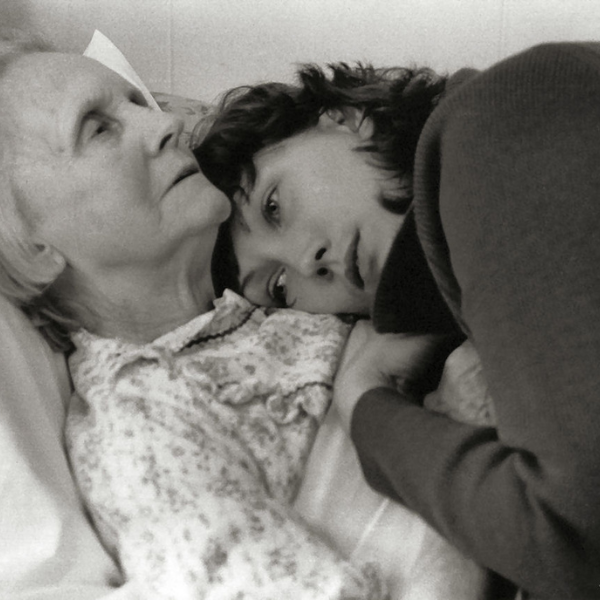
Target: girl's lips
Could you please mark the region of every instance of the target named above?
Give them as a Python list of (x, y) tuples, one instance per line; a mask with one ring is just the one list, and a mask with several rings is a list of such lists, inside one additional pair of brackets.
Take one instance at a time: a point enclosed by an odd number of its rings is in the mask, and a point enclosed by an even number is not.
[(360, 233), (357, 231), (345, 254), (345, 276), (352, 284), (362, 290), (364, 289), (365, 284), (359, 269), (358, 258), (358, 247), (360, 240)]

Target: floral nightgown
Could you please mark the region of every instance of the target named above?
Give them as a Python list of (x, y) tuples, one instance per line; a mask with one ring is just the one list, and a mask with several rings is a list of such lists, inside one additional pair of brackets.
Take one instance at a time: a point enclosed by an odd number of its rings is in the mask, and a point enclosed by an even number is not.
[(367, 567), (361, 570), (349, 564), (301, 521), (291, 508), (316, 431), (330, 403), (332, 380), (349, 328), (334, 317), (310, 315), (294, 311), (267, 311), (255, 307), (239, 296), (227, 291), (211, 311), (144, 346), (98, 337), (82, 330), (73, 335), (77, 349), (69, 359), (75, 389), (67, 424), (67, 444), (75, 476), (100, 535), (121, 566), (126, 579), (134, 579), (142, 586), (144, 599), (263, 600), (376, 599), (384, 597), (375, 573)]

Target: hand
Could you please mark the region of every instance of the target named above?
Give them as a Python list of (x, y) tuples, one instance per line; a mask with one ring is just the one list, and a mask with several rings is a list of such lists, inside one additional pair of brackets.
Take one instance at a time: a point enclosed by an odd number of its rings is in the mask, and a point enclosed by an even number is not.
[(344, 428), (349, 432), (352, 413), (357, 402), (364, 392), (377, 387), (389, 387), (397, 389), (410, 380), (418, 378), (419, 374), (426, 370), (428, 360), (433, 354), (441, 337), (432, 335), (380, 334), (374, 330), (371, 321), (361, 320), (355, 326), (350, 335), (339, 366), (334, 386), (333, 401), (339, 413)]

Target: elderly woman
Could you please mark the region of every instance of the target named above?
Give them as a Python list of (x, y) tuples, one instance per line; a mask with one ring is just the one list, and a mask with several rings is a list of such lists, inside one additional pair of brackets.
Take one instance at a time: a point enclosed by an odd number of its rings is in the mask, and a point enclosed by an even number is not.
[[(229, 201), (201, 173), (191, 153), (177, 146), (182, 126), (176, 117), (149, 109), (137, 89), (92, 59), (49, 51), (37, 42), (11, 34), (0, 39), (1, 173), (0, 291), (22, 308), (58, 348), (72, 347), (70, 366), (77, 395), (70, 412), (67, 435), (72, 467), (100, 534), (119, 561), (126, 578), (138, 580), (142, 598), (347, 598), (383, 598), (373, 571), (355, 569), (301, 523), (290, 508), (320, 418), (326, 410), (337, 355), (345, 339), (346, 327), (329, 317), (268, 315), (231, 293), (216, 303), (209, 269), (218, 226), (230, 213)], [(291, 341), (301, 331), (306, 346), (295, 348)]]

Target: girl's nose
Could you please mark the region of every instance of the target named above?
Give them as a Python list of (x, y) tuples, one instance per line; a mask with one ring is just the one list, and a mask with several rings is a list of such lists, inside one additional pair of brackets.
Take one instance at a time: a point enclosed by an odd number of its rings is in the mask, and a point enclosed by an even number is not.
[(331, 276), (331, 271), (329, 265), (330, 252), (328, 244), (321, 241), (317, 241), (307, 246), (297, 259), (298, 270), (304, 277), (313, 277), (326, 278)]

